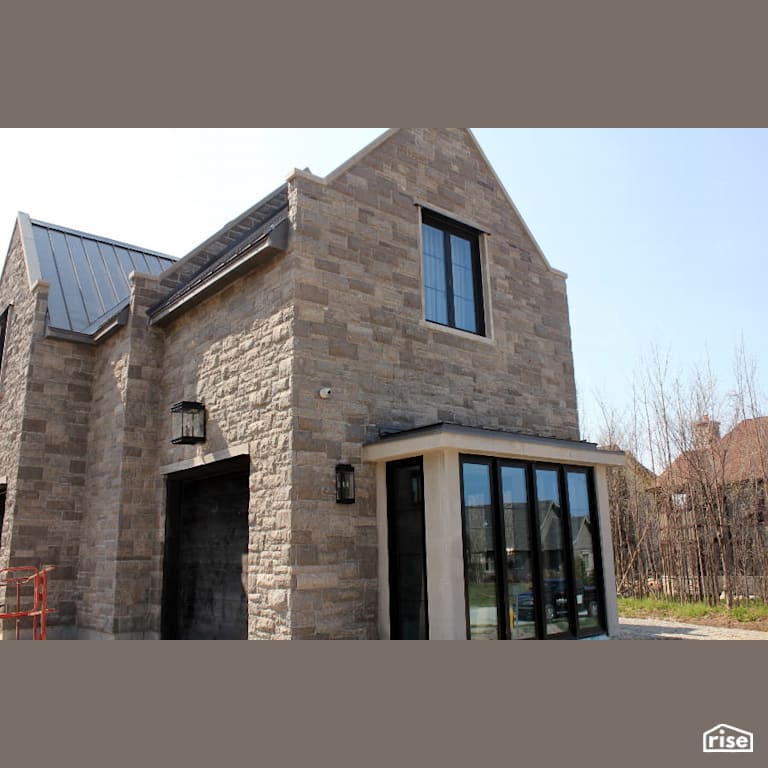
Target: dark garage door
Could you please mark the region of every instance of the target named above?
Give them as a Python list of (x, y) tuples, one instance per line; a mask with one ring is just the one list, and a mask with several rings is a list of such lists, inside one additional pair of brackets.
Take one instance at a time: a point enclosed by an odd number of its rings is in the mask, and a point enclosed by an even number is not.
[(247, 596), (245, 586), (245, 569), (248, 547), (249, 470), (247, 461), (232, 460), (203, 470), (169, 476), (165, 561), (165, 577), (163, 603), (163, 637), (169, 639), (247, 639)]

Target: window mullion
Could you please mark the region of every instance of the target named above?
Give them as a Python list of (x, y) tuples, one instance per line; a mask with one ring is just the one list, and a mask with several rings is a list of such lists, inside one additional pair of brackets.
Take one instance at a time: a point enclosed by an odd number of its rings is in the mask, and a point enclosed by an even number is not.
[(454, 289), (453, 286), (453, 274), (451, 253), (450, 240), (450, 234), (447, 230), (443, 230), (443, 237), (444, 259), (446, 278), (446, 293), (448, 320), (449, 327), (455, 327)]
[(558, 481), (560, 489), (562, 517), (563, 548), (565, 559), (565, 574), (569, 606), (568, 615), (571, 632), (577, 638), (579, 634), (578, 617), (578, 609), (572, 534), (570, 515), (570, 504), (567, 489), (565, 468), (561, 466), (558, 469)]
[(501, 468), (499, 460), (493, 460), (491, 465), (492, 469), (491, 475), (492, 489), (491, 499), (493, 519), (496, 530), (496, 550), (495, 554), (497, 563), (497, 608), (499, 615), (499, 631), (500, 639), (511, 639), (511, 630), (509, 618), (508, 575), (506, 548), (506, 536), (504, 522), (504, 512), (500, 478)]

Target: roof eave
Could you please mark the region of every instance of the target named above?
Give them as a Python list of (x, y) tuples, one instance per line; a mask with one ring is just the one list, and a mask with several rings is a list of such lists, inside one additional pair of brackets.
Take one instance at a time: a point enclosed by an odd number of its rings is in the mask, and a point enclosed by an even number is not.
[(130, 310), (127, 305), (109, 317), (92, 332), (81, 332), (55, 327), (46, 323), (45, 337), (89, 345), (95, 345), (101, 343), (127, 324)]
[(287, 247), (290, 222), (286, 219), (261, 238), (242, 251), (239, 255), (223, 264), (221, 268), (213, 272), (191, 289), (187, 286), (182, 290), (148, 311), (150, 325), (165, 326), (179, 315), (197, 305), (205, 299), (221, 290), (238, 278), (246, 274), (255, 268), (267, 257), (285, 251)]

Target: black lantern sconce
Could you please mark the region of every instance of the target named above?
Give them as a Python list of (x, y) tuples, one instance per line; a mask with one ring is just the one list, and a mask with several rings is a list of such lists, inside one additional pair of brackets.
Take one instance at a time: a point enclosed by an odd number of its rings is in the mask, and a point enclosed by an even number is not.
[(206, 424), (204, 405), (197, 402), (183, 401), (171, 407), (172, 421), (172, 444), (188, 444), (204, 442), (206, 438), (205, 433)]
[(347, 464), (338, 464), (335, 469), (336, 473), (336, 502), (340, 504), (350, 504), (355, 502), (355, 491), (354, 466)]

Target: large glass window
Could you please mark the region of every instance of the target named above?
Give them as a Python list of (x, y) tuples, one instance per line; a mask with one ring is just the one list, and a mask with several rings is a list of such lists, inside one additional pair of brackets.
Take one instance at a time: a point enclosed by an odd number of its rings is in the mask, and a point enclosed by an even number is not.
[(464, 456), (462, 462), (464, 544), (469, 638), (501, 638), (519, 639), (594, 635), (603, 631), (601, 573), (591, 474), (590, 469), (507, 461), (493, 458)]
[(462, 469), (466, 582), (469, 635), (472, 639), (495, 639), (499, 638), (497, 544), (492, 505), (491, 466), (487, 463), (475, 463), (466, 461)]
[(595, 534), (589, 483), (589, 479), (585, 471), (569, 471), (566, 473), (568, 490), (570, 523), (574, 563), (578, 622), (580, 631), (592, 631), (600, 628), (600, 596), (601, 592), (598, 588), (597, 561), (595, 554)]
[(435, 214), (424, 212), (422, 217), (423, 279), (425, 310), (425, 318), (430, 321), (481, 335), (485, 334), (479, 251), (479, 236), (477, 232)]
[(566, 569), (564, 541), (564, 524), (559, 487), (559, 471), (555, 469), (537, 469), (535, 473), (537, 494), (536, 499), (537, 522), (539, 531), (540, 553), (543, 589), (543, 603), (546, 635), (551, 636), (568, 632), (570, 603)]
[(536, 636), (536, 627), (533, 592), (533, 555), (530, 537), (526, 469), (520, 466), (501, 466), (501, 486), (505, 543), (506, 582), (510, 627), (510, 636), (515, 639), (532, 638)]

